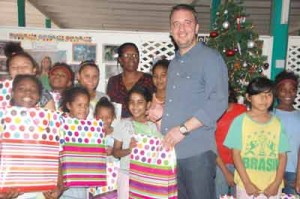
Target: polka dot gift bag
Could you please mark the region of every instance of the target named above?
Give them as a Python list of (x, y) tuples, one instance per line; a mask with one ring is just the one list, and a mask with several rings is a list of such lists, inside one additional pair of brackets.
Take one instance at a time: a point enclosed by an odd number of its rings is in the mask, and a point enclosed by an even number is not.
[(175, 151), (167, 151), (162, 148), (161, 142), (161, 138), (149, 135), (135, 134), (134, 136), (137, 141), (137, 147), (133, 148), (132, 152), (130, 156), (130, 185), (129, 190), (130, 198), (165, 199), (177, 199), (176, 175), (175, 166), (176, 162)]
[(102, 130), (103, 124), (101, 120), (81, 120), (66, 116), (62, 117), (61, 132), (61, 142), (62, 146), (61, 159), (63, 173), (64, 185), (67, 187), (83, 187), (102, 186), (106, 186), (106, 156), (104, 138), (104, 134)]
[(0, 192), (6, 192), (7, 188), (17, 188), (21, 192), (30, 192), (52, 190), (56, 188), (58, 175), (59, 159), (59, 132), (60, 122), (59, 115), (56, 113), (42, 109), (17, 107), (7, 107), (0, 110)]
[(5, 81), (0, 81), (0, 107), (6, 107), (10, 105), (11, 94), (12, 86), (12, 80), (3, 80)]
[(112, 157), (107, 157), (106, 162), (107, 186), (97, 187), (91, 187), (88, 189), (89, 195), (89, 199), (99, 199), (97, 198), (106, 199), (116, 199), (117, 197), (117, 183), (118, 171), (120, 167), (120, 163), (119, 159), (116, 159)]

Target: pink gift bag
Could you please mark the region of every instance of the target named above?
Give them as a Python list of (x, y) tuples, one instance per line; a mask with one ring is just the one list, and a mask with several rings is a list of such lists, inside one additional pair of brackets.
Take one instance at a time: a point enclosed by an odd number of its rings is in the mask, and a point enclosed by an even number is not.
[(62, 118), (61, 134), (62, 138), (61, 143), (62, 144), (61, 161), (62, 165), (64, 182), (65, 186), (70, 187), (81, 187), (102, 186), (106, 186), (106, 156), (104, 138), (104, 134), (102, 130), (102, 121), (98, 120), (79, 120), (74, 118), (66, 117)]
[(167, 151), (161, 147), (161, 138), (139, 134), (134, 137), (138, 142), (137, 147), (133, 148), (132, 152), (130, 156), (130, 165), (129, 178), (130, 176), (129, 187), (130, 191), (129, 192), (130, 198), (135, 198), (152, 199), (156, 198), (165, 199), (176, 199), (177, 195), (176, 166), (176, 159), (174, 151)]
[(14, 107), (9, 107), (1, 109), (0, 114), (0, 192), (5, 192), (9, 188), (15, 188), (20, 190), (20, 192), (24, 192), (43, 191), (55, 189), (57, 185), (58, 170), (59, 164), (59, 126), (60, 128), (59, 116), (57, 113), (42, 109)]

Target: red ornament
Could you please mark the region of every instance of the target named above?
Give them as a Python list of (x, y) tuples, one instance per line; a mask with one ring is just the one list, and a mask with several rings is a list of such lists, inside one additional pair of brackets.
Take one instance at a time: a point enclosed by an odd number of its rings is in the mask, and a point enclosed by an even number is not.
[(217, 37), (218, 36), (218, 32), (214, 31), (210, 33), (210, 37), (213, 38)]
[(236, 19), (238, 32), (239, 30), (240, 32), (241, 26), (241, 17), (239, 15)]
[(230, 49), (229, 49), (227, 50), (226, 51), (226, 56), (230, 57), (235, 55), (235, 51)]
[(269, 64), (267, 63), (266, 62), (263, 66), (263, 69), (266, 70), (269, 68)]

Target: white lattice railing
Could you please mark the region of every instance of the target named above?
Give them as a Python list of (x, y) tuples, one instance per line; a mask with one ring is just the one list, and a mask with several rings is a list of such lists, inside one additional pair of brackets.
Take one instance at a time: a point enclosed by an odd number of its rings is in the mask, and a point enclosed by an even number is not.
[[(287, 56), (286, 65), (286, 69), (292, 71), (298, 75), (299, 77), (300, 75), (300, 37), (298, 36), (290, 36), (289, 39)], [(298, 90), (297, 97), (295, 101), (295, 105), (294, 105), (299, 111), (300, 109), (300, 83), (298, 86)]]
[(142, 64), (140, 66), (139, 70), (143, 71), (144, 72), (148, 72), (150, 71), (153, 64), (153, 62), (157, 61), (158, 59), (165, 58), (169, 60), (171, 60), (174, 56), (175, 47), (171, 41), (157, 42), (159, 41), (146, 41), (148, 42), (143, 42), (141, 45), (141, 60)]

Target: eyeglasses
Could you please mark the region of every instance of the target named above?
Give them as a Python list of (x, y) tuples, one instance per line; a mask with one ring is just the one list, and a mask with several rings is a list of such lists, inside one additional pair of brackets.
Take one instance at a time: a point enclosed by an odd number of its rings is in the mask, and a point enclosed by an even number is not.
[(139, 56), (139, 54), (126, 54), (126, 53), (122, 55), (122, 57), (127, 58), (138, 58)]

